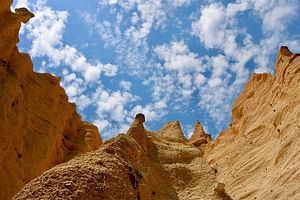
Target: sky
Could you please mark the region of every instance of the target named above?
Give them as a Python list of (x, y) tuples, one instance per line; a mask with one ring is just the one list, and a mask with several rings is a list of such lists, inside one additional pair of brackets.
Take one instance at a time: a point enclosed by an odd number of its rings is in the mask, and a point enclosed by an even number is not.
[(13, 7), (28, 7), (36, 16), (21, 28), (19, 50), (31, 54), (35, 71), (51, 73), (61, 78), (61, 84), (65, 89), (70, 101), (75, 102), (83, 120), (94, 123), (98, 128), (104, 140), (126, 131), (133, 120), (136, 113), (143, 112), (146, 117), (146, 128), (155, 131), (159, 130), (166, 122), (178, 119), (186, 136), (190, 137), (196, 120), (200, 120), (205, 130), (215, 138), (230, 123), (232, 105), (252, 73), (272, 72), (280, 45), (286, 45), (294, 52), (300, 52), (300, 0), (225, 0), (221, 1), (207, 0), (80, 0), (73, 1), (65, 0), (15, 0)]

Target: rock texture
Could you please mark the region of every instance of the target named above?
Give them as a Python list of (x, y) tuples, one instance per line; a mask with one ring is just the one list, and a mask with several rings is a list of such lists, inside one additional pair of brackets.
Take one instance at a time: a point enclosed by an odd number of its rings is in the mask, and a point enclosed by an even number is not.
[(48, 74), (39, 74), (33, 72), (31, 59), (28, 55), (18, 52), (16, 45), (18, 42), (18, 33), (22, 22), (26, 22), (34, 15), (24, 8), (16, 9), (15, 14), (10, 11), (11, 1), (5, 0), (1, 0), (0, 17), (0, 122), (0, 199), (6, 200), (10, 198), (23, 186), (28, 182), (50, 168), (59, 163), (64, 162), (74, 157), (75, 155), (96, 149), (102, 142), (96, 127), (90, 124), (81, 121), (80, 117), (76, 112), (74, 104), (68, 103), (68, 99), (64, 91), (59, 84), (59, 78), (53, 76)]
[(210, 143), (212, 140), (210, 135), (205, 132), (200, 122), (200, 121), (197, 120), (194, 127), (193, 133), (191, 137), (188, 142), (188, 143), (200, 148), (204, 148), (204, 146), (206, 147), (208, 143)]
[(300, 199), (300, 88), (300, 56), (289, 51), (287, 47), (282, 47), (278, 55), (274, 77), (270, 74), (254, 74), (249, 81), (233, 106), (232, 113), (232, 126), (222, 132), (213, 144), (211, 144), (211, 149), (206, 152), (205, 156), (210, 165), (216, 169), (218, 179), (225, 184), (226, 191), (231, 195), (233, 199)]
[[(109, 141), (99, 149), (93, 152), (78, 156), (66, 163), (56, 166), (28, 184), (13, 198), (16, 199), (76, 199), (80, 200), (89, 199), (119, 199), (134, 200), (138, 199), (145, 200), (177, 200), (222, 199), (231, 199), (225, 192), (224, 185), (218, 182), (215, 175), (215, 171), (201, 158), (199, 149), (190, 146), (181, 140), (181, 129), (178, 122), (171, 123), (157, 133), (150, 132), (144, 129), (143, 123), (144, 117), (137, 117), (126, 134), (122, 134), (115, 138)], [(176, 133), (176, 136), (168, 137), (170, 132)], [(175, 126), (168, 126), (171, 124)]]
[(185, 138), (181, 128), (180, 123), (177, 119), (176, 121), (172, 122), (168, 122), (159, 132), (160, 134), (164, 136), (170, 140), (177, 141), (185, 143), (187, 142), (186, 138)]

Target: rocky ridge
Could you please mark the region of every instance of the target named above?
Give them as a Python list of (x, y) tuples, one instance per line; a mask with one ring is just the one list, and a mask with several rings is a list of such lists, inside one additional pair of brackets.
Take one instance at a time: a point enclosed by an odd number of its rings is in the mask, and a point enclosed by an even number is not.
[[(209, 166), (200, 156), (201, 154), (200, 150), (187, 144), (187, 141), (182, 141), (182, 133), (181, 128), (178, 122), (171, 122), (157, 133), (151, 132), (144, 129), (143, 122), (139, 117), (139, 113), (126, 134), (122, 134), (108, 141), (96, 151), (78, 156), (66, 163), (56, 166), (28, 184), (13, 198), (16, 199), (94, 199), (116, 199), (137, 200), (135, 199), (148, 200), (154, 199), (163, 200), (185, 200), (213, 199), (217, 200), (226, 199), (231, 199), (225, 192), (224, 185), (217, 181), (214, 169)], [(175, 133), (173, 137), (169, 133)]]
[(60, 79), (49, 74), (42, 74), (33, 72), (32, 63), (30, 57), (26, 54), (19, 52), (16, 46), (19, 40), (18, 35), (21, 23), (25, 23), (31, 19), (34, 15), (25, 8), (16, 9), (14, 13), (10, 11), (10, 6), (12, 2), (7, 0), (1, 0), (0, 19), (0, 115), (0, 199), (9, 199), (25, 184), (45, 171), (58, 164), (66, 161), (81, 153), (84, 153), (96, 149), (102, 142), (96, 127), (86, 122), (82, 121), (76, 111), (74, 104), (69, 103), (64, 90), (60, 86)]

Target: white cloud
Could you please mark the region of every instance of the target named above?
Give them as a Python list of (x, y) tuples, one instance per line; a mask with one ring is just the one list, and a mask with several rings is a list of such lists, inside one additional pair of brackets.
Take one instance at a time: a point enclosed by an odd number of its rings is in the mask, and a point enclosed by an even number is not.
[(92, 82), (96, 81), (100, 78), (101, 70), (99, 66), (90, 66), (85, 70), (84, 75), (85, 80), (89, 81), (87, 82)]
[(253, 4), (253, 8), (256, 13), (259, 13), (259, 15), (263, 22), (263, 29), (267, 32), (274, 32), (284, 31), (289, 21), (291, 21), (297, 14), (299, 6), (296, 0), (276, 0), (272, 1), (264, 0), (251, 0), (253, 1), (249, 1)]
[(192, 26), (193, 34), (199, 37), (200, 41), (208, 48), (220, 47), (223, 43), (225, 39), (225, 31), (227, 23), (226, 15), (224, 6), (222, 4), (212, 3), (202, 9), (200, 18), (196, 21), (192, 23)]
[[(244, 1), (238, 0), (225, 6), (223, 4), (212, 2), (202, 7), (199, 17), (192, 23), (192, 32), (207, 49), (214, 49), (218, 51), (219, 55), (208, 56), (201, 62), (205, 63), (207, 69), (211, 74), (205, 77), (206, 84), (199, 87), (199, 106), (207, 112), (209, 116), (217, 122), (224, 120), (230, 111), (230, 106), (237, 93), (248, 78), (249, 71), (246, 67), (247, 62), (253, 60), (256, 65), (255, 72), (267, 72), (271, 71), (274, 61), (270, 58), (276, 54), (281, 41), (285, 40), (286, 36), (283, 32), (287, 29), (288, 23), (297, 13), (298, 6), (294, 0), (276, 0), (272, 1), (264, 0), (248, 0)], [(261, 29), (263, 35), (259, 41), (253, 41), (250, 33), (239, 24), (240, 21), (239, 14), (244, 14), (244, 12), (260, 18), (262, 24)], [(290, 42), (298, 46), (299, 42)], [(238, 40), (243, 41), (238, 43)]]
[(117, 0), (110, 0), (107, 2), (111, 5), (115, 4), (119, 1)]
[(137, 106), (136, 106), (132, 109), (131, 114), (133, 116), (138, 113), (142, 113), (146, 116), (146, 120), (148, 121), (152, 121), (158, 119), (160, 114), (157, 111), (159, 110), (155, 110), (151, 105), (146, 105), (148, 106), (143, 107), (139, 105)]
[(103, 67), (104, 74), (109, 77), (111, 77), (116, 76), (118, 71), (118, 67), (116, 65), (110, 64), (104, 64)]
[(29, 2), (28, 4), (28, 0), (17, 0), (14, 6), (14, 8), (19, 8), (24, 7), (28, 8)]
[[(161, 117), (165, 115), (165, 110), (167, 107), (166, 103), (163, 99), (154, 103), (143, 105), (138, 104), (139, 97), (132, 94), (128, 91), (109, 91), (102, 88), (98, 88), (93, 97), (94, 100), (96, 100), (96, 106), (97, 118), (98, 119), (94, 120), (102, 135), (106, 139), (115, 135), (121, 132), (126, 132), (129, 126), (133, 120), (135, 115), (141, 112), (145, 114), (147, 122), (156, 121)], [(126, 89), (130, 89), (128, 87), (131, 86), (131, 83), (127, 81), (121, 81), (120, 84), (123, 87), (127, 87)]]
[(123, 80), (119, 82), (120, 89), (121, 88), (125, 90), (130, 91), (131, 89), (132, 83), (128, 81)]
[(107, 128), (109, 126), (110, 122), (107, 120), (102, 119), (104, 120), (102, 120), (98, 119), (93, 122), (98, 128), (101, 134), (103, 129), (104, 131), (106, 127)]
[(226, 12), (228, 16), (235, 16), (237, 13), (246, 11), (248, 10), (250, 5), (249, 2), (245, 1), (236, 1), (238, 2), (230, 3), (229, 3), (227, 7)]
[(157, 46), (154, 50), (158, 57), (164, 61), (164, 67), (167, 69), (181, 71), (183, 72), (188, 71), (204, 71), (201, 67), (201, 60), (196, 56), (198, 55), (189, 51), (188, 46), (181, 41), (182, 42), (173, 42), (170, 44), (164, 44), (160, 46)]
[(169, 2), (175, 7), (179, 7), (186, 6), (190, 5), (193, 0), (173, 0)]
[(199, 87), (203, 85), (206, 81), (206, 77), (203, 75), (199, 73), (200, 74), (196, 74), (194, 78), (194, 81), (196, 85), (196, 87)]
[(35, 17), (25, 27), (26, 32), (27, 36), (32, 42), (30, 53), (32, 57), (46, 57), (49, 61), (48, 66), (52, 66), (57, 67), (66, 65), (76, 72), (80, 72), (87, 82), (93, 82), (98, 80), (101, 75), (102, 70), (106, 76), (116, 76), (118, 69), (116, 65), (108, 64), (103, 64), (98, 61), (92, 61), (87, 59), (84, 54), (79, 51), (74, 47), (63, 43), (63, 35), (65, 31), (67, 20), (69, 13), (65, 11), (57, 11), (45, 5), (47, 1), (38, 1), (34, 8)]
[(121, 122), (125, 120), (127, 115), (127, 110), (126, 112), (125, 106), (129, 103), (133, 102), (137, 100), (137, 97), (128, 92), (119, 92), (121, 91), (110, 92), (103, 90), (102, 90), (98, 92), (97, 97), (97, 114), (98, 116), (107, 115), (113, 120), (119, 122)]

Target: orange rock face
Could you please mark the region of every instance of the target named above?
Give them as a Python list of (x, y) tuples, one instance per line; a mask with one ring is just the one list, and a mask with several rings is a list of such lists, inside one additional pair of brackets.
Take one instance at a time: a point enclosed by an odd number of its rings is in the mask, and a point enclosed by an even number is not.
[(10, 10), (11, 1), (1, 1), (0, 16), (0, 115), (0, 199), (9, 199), (23, 186), (28, 182), (50, 168), (57, 164), (68, 160), (81, 153), (96, 149), (102, 142), (96, 127), (90, 124), (82, 122), (79, 115), (76, 112), (74, 104), (68, 103), (68, 99), (64, 91), (59, 84), (59, 78), (53, 76), (48, 74), (39, 74), (33, 72), (31, 59), (27, 54), (19, 53), (16, 45), (18, 41), (18, 34), (21, 22), (27, 22), (33, 15), (26, 9), (22, 8), (13, 13)]
[(245, 88), (236, 101), (232, 110), (232, 125), (222, 133), (211, 146), (211, 150), (207, 151), (205, 156), (210, 165), (214, 167), (218, 171), (217, 175), (219, 180), (225, 184), (226, 191), (231, 195), (233, 199), (300, 199), (300, 111), (300, 55), (291, 53), (286, 47), (282, 47), (278, 55), (275, 71), (276, 71), (275, 78), (270, 74), (254, 74), (247, 84)]
[[(215, 171), (201, 158), (199, 149), (189, 146), (184, 142), (178, 141), (174, 135), (170, 138), (165, 136), (172, 131), (177, 134), (179, 122), (171, 123), (177, 126), (168, 126), (156, 133), (150, 132), (144, 129), (142, 118), (138, 117), (133, 123), (126, 135), (121, 135), (109, 141), (99, 149), (93, 152), (78, 156), (66, 163), (56, 166), (28, 184), (13, 198), (16, 199), (97, 199), (156, 200), (184, 200), (213, 199), (211, 200), (231, 199), (225, 192), (224, 185), (218, 182), (215, 175)], [(182, 139), (180, 135), (177, 139)]]

